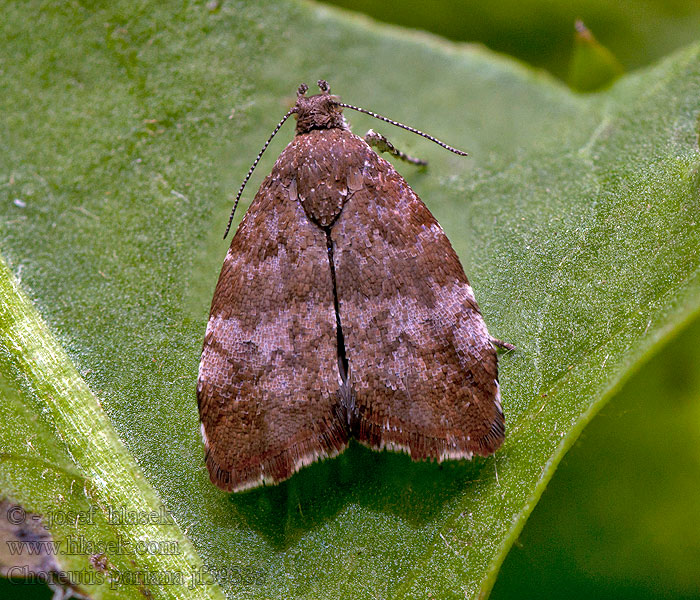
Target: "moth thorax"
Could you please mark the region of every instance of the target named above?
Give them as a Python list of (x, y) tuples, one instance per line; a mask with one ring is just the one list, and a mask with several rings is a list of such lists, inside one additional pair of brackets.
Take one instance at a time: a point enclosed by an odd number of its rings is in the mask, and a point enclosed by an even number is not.
[(296, 134), (303, 134), (315, 129), (331, 129), (336, 128), (349, 129), (342, 114), (342, 109), (338, 104), (339, 98), (327, 93), (323, 93), (309, 97), (299, 96), (296, 103), (294, 116), (297, 120), (296, 129)]

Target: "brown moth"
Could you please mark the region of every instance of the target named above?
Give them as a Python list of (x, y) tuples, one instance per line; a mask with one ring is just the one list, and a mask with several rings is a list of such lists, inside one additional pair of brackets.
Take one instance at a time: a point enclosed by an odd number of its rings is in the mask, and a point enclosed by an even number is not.
[(343, 107), (366, 113), (419, 134), (458, 154), (464, 154), (428, 135), (365, 110), (340, 102), (325, 81), (319, 81), (320, 94), (306, 97), (307, 85), (300, 86), (295, 106), (285, 115), (256, 159), (238, 193), (238, 197), (269, 142), (290, 115), (296, 116), (296, 133), (261, 186), (233, 238), (215, 290), (200, 363), (197, 394), (207, 465), (212, 482), (224, 490), (237, 491), (285, 480), (306, 464), (342, 453), (352, 437), (370, 448), (408, 452), (413, 460), (470, 459), (474, 453), (485, 457), (498, 450), (504, 439), (504, 418), (500, 403), (495, 346), (513, 347), (490, 337), (463, 269), (441, 226), (393, 166), (374, 152), (369, 143), (411, 162), (421, 163), (395, 149), (385, 138), (371, 131), (364, 140), (351, 132), (342, 114)]

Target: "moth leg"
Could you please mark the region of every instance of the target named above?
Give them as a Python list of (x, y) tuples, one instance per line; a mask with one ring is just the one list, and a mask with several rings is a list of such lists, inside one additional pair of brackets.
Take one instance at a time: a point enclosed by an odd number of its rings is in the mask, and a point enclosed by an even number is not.
[(364, 139), (368, 145), (375, 147), (380, 152), (387, 152), (396, 157), (407, 162), (415, 165), (424, 166), (428, 165), (427, 161), (410, 156), (404, 153), (393, 146), (384, 135), (378, 133), (371, 129), (370, 129), (364, 137)]
[(508, 343), (493, 337), (490, 337), (491, 344), (499, 348), (510, 351), (517, 349), (513, 344)]

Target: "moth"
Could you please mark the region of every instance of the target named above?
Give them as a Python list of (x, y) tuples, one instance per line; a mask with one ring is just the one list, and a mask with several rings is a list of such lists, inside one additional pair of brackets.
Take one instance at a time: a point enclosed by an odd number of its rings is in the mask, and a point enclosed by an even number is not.
[(307, 96), (307, 85), (299, 86), (296, 103), (279, 123), (254, 162), (238, 192), (237, 202), (252, 172), (269, 143), (290, 116), (296, 117), (296, 134), (264, 180), (230, 244), (213, 297), (199, 368), (197, 397), (208, 470), (213, 483), (226, 491), (237, 491), (283, 481), (307, 464), (342, 453), (352, 438), (373, 449), (408, 452), (413, 460), (469, 459), (475, 454), (488, 457), (502, 445), (505, 433), (498, 382), (496, 346), (513, 347), (490, 336), (460, 261), (438, 222), (393, 166), (375, 153), (371, 145), (413, 163), (423, 162), (399, 152), (382, 136), (371, 130), (364, 139), (352, 133), (344, 118), (343, 108), (359, 111), (417, 133), (458, 154), (465, 154), (418, 130), (341, 101), (321, 79), (318, 95)]

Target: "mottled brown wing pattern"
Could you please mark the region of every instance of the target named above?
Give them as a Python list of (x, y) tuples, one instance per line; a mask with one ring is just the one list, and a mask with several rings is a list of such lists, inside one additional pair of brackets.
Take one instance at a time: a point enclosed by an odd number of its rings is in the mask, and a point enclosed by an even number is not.
[[(473, 454), (490, 455), (504, 442), (504, 427), (497, 377), (497, 355), (461, 264), (439, 224), (399, 174), (360, 138), (351, 133), (342, 117), (341, 106), (369, 112), (338, 101), (325, 81), (319, 81), (320, 94), (306, 98), (307, 85), (299, 86), (297, 102), (275, 129), (275, 133), (292, 113), (297, 117), (297, 132), (262, 185), (232, 241), (215, 292), (203, 348), (197, 393), (210, 478), (221, 488), (235, 491), (288, 479), (299, 467), (343, 451), (351, 435), (372, 448), (405, 451), (414, 459), (470, 458)], [(415, 129), (391, 121), (458, 153), (464, 154)], [(268, 139), (240, 189), (239, 194), (268, 144)]]
[(365, 156), (356, 161), (348, 179), (353, 190), (332, 229), (336, 282), (341, 322), (355, 403), (350, 409), (352, 434), (361, 442), (376, 449), (386, 448), (410, 452), (412, 459), (470, 458), (473, 453), (486, 456), (494, 452), (504, 440), (504, 420), (499, 397), (496, 353), (461, 264), (448, 239), (431, 213), (392, 166), (367, 147)]
[(197, 391), (203, 435), (207, 451), (207, 464), (212, 482), (225, 490), (239, 490), (284, 480), (304, 465), (320, 458), (337, 454), (347, 445), (348, 434), (344, 415), (338, 401), (339, 378), (333, 289), (325, 233), (308, 219), (298, 202), (290, 199), (290, 187), (294, 195), (294, 182), (274, 170), (260, 189), (233, 239), (222, 269), (213, 300), (203, 348)]

